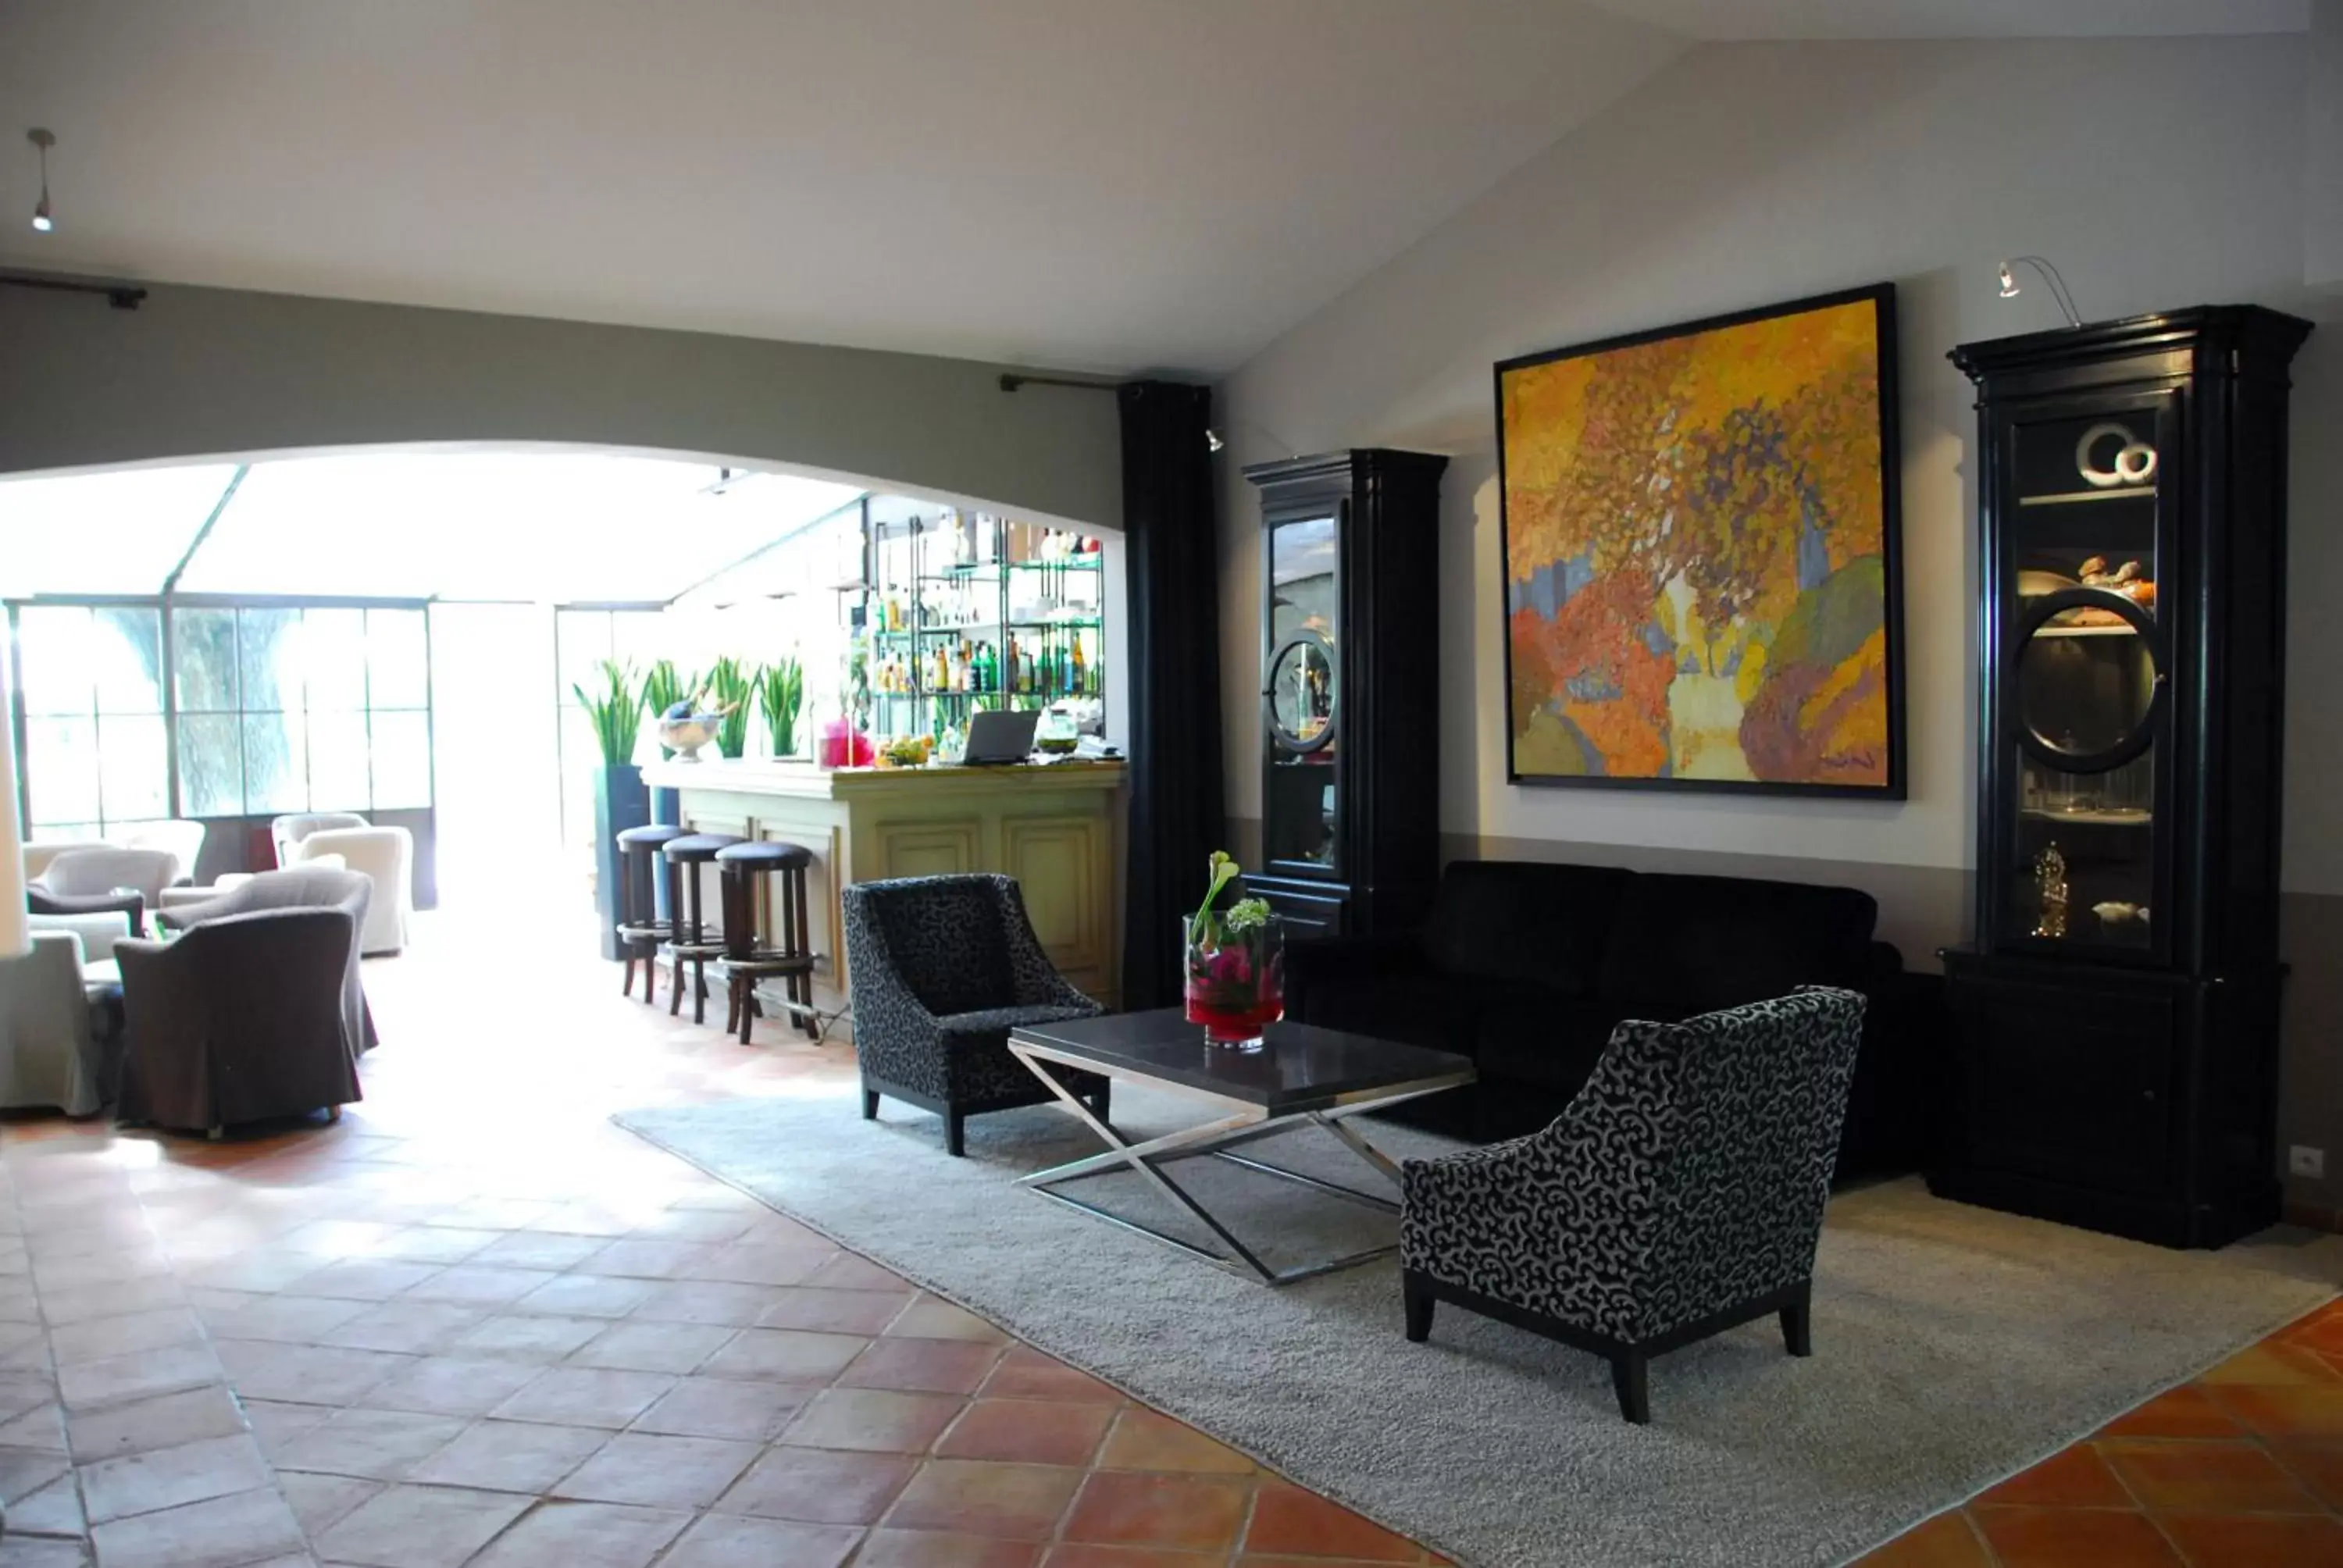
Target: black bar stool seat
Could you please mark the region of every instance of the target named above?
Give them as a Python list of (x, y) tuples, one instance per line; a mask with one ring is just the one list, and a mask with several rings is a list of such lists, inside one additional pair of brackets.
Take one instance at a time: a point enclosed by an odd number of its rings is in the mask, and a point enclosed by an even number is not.
[(679, 1014), (685, 963), (691, 963), (694, 981), (694, 1022), (704, 1023), (706, 995), (705, 963), (721, 957), (724, 948), (720, 932), (709, 930), (703, 922), (700, 868), (714, 861), (720, 849), (742, 842), (739, 836), (718, 833), (689, 832), (667, 841), (659, 850), (665, 860), (671, 930), (659, 952), (671, 961), (670, 1015)]
[(666, 844), (689, 833), (687, 829), (666, 823), (623, 829), (614, 837), (622, 852), (616, 928), (618, 944), (626, 962), (621, 995), (630, 995), (636, 966), (641, 963), (646, 987), (643, 1000), (649, 1006), (654, 1000), (659, 947), (673, 938), (672, 920), (658, 912), (657, 885), (661, 851)]
[[(728, 1030), (736, 1030), (740, 1044), (750, 1043), (751, 1020), (763, 1011), (755, 990), (761, 980), (782, 978), (792, 1025), (818, 1040), (820, 1031), (811, 988), (815, 960), (809, 943), (806, 875), (814, 857), (801, 846), (760, 840), (734, 843), (719, 850), (725, 948), (718, 970), (728, 990)], [(760, 943), (757, 912), (758, 885), (769, 877), (770, 922), (776, 940), (769, 945)]]

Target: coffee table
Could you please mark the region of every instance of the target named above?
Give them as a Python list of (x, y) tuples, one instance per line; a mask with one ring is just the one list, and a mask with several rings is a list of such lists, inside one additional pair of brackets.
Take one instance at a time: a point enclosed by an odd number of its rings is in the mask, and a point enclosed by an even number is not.
[[(1352, 1117), (1473, 1081), (1475, 1069), (1468, 1057), (1295, 1022), (1271, 1024), (1262, 1048), (1249, 1051), (1214, 1046), (1175, 1008), (1017, 1028), (1007, 1047), (1110, 1146), (1108, 1151), (1024, 1176), (1020, 1183), (1051, 1199), (1267, 1283), (1279, 1286), (1354, 1265), (1395, 1251), (1395, 1242), (1322, 1262), (1277, 1271), (1265, 1263), (1173, 1179), (1167, 1167), (1182, 1160), (1214, 1157), (1391, 1213), (1400, 1206), (1390, 1199), (1232, 1152), (1243, 1144), (1311, 1124), (1328, 1131), (1396, 1186), (1398, 1166), (1345, 1122)], [(1198, 1126), (1133, 1144), (1069, 1091), (1053, 1068), (1075, 1069), (1194, 1101), (1222, 1114)], [(1062, 1190), (1067, 1183), (1122, 1169), (1135, 1171), (1208, 1230), (1228, 1251), (1218, 1252), (1101, 1208)]]

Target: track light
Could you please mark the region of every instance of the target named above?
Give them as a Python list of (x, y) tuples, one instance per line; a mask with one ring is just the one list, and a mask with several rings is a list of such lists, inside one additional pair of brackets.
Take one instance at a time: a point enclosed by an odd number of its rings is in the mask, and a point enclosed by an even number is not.
[(2052, 263), (2038, 256), (2026, 255), (2005, 259), (1998, 264), (1999, 297), (2006, 299), (2016, 297), (2022, 291), (2012, 270), (2015, 264), (2022, 263), (2031, 266), (2042, 276), (2054, 299), (2072, 327), (2080, 327), (2083, 323), (2063, 278)]
[(55, 228), (46, 178), (46, 152), (56, 142), (54, 134), (45, 128), (35, 127), (27, 131), (27, 138), (37, 149), (40, 170), (40, 194), (32, 218), (32, 227), (38, 232), (50, 234)]

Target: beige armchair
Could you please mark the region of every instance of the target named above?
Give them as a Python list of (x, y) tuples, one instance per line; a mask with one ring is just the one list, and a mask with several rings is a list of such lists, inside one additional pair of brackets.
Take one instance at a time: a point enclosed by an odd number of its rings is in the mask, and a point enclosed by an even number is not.
[(411, 908), (412, 834), (405, 828), (366, 826), (315, 829), (293, 845), (291, 866), (310, 865), (328, 857), (369, 878), (374, 884), (373, 898), (361, 932), (360, 951), (369, 957), (399, 952), (407, 945)]
[(24, 873), (28, 882), (40, 879), (57, 857), (70, 850), (111, 849), (120, 847), (104, 839), (28, 839), (21, 845)]
[(124, 848), (161, 849), (176, 856), (179, 862), (181, 882), (194, 878), (207, 833), (206, 825), (199, 820), (183, 819), (163, 819), (125, 827), (117, 836)]
[(283, 815), (272, 819), (271, 832), (275, 846), (277, 864), (279, 869), (290, 868), (299, 858), (295, 851), (310, 834), (323, 830), (368, 827), (367, 819), (362, 815), (346, 812), (317, 812)]

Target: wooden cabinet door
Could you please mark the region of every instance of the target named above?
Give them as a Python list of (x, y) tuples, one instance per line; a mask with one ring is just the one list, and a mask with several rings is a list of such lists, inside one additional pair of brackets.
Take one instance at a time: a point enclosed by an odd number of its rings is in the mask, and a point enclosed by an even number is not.
[(2144, 1198), (2174, 1191), (2180, 1177), (2176, 1112), (2185, 990), (2156, 983), (2078, 986), (2074, 980), (1956, 974), (1950, 983), (1962, 1061), (1961, 1154), (1975, 1168)]

